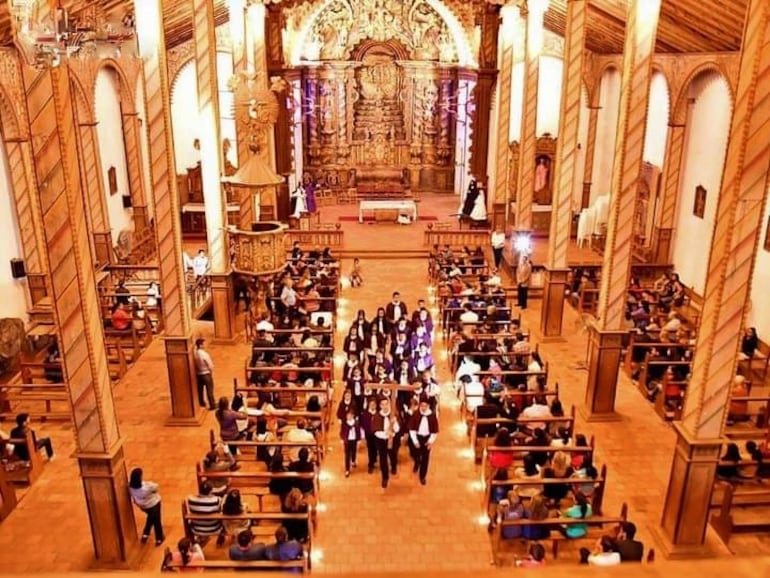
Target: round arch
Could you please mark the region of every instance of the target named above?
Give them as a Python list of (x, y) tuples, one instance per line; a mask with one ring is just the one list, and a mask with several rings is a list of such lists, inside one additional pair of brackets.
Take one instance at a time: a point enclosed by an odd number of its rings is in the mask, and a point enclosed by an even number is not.
[[(472, 44), (456, 15), (442, 0), (424, 0), (428, 5), (436, 11), (446, 24), (457, 49), (458, 62), (461, 66), (476, 67), (478, 63), (471, 48)], [(297, 34), (297, 39), (293, 46), (290, 62), (294, 66), (302, 63), (301, 54), (309, 34), (319, 17), (334, 0), (324, 0), (310, 12)]]
[(735, 96), (733, 88), (723, 67), (717, 62), (710, 61), (703, 63), (692, 70), (685, 79), (675, 100), (671, 99), (671, 121), (673, 124), (684, 125), (687, 120), (687, 111), (691, 88), (694, 82), (702, 75), (712, 73), (720, 77), (725, 84), (729, 93), (731, 110), (734, 108), (735, 100)]
[(614, 61), (608, 61), (596, 72), (596, 76), (592, 78), (594, 85), (589, 87), (589, 80), (584, 81), (587, 88), (589, 107), (598, 107), (601, 93), (601, 88), (602, 82), (607, 72), (611, 70), (620, 72), (620, 69)]
[(107, 58), (100, 61), (94, 77), (94, 83), (93, 90), (95, 99), (96, 91), (96, 79), (102, 70), (109, 70), (115, 73), (120, 89), (118, 94), (124, 114), (128, 114), (136, 112), (136, 106), (135, 97), (131, 85), (125, 72), (118, 61), (112, 58)]

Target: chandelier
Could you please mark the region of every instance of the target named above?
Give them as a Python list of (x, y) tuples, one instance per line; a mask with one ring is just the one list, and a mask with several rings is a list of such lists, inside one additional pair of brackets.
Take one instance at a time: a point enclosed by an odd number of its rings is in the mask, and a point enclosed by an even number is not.
[(112, 14), (107, 14), (98, 2), (85, 2), (84, 6), (74, 11), (64, 7), (61, 0), (49, 1), (50, 11), (42, 15), (38, 5), (38, 0), (11, 0), (11, 7), (16, 33), (17, 43), (25, 54), (27, 61), (38, 67), (58, 66), (63, 58), (95, 56), (100, 46), (112, 48), (114, 53), (119, 54), (122, 43), (134, 37), (134, 24), (133, 13), (128, 12), (117, 18)]

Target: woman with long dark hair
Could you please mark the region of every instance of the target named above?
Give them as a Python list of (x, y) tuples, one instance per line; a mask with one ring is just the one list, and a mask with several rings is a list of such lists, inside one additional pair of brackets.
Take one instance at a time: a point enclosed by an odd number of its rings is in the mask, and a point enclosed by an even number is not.
[[(228, 492), (224, 499), (222, 507), (222, 514), (226, 516), (239, 516), (249, 511), (248, 505), (242, 501), (241, 495), (239, 489), (233, 489)], [(251, 521), (246, 518), (238, 519), (224, 520), (223, 525), (226, 532), (234, 538), (242, 531), (249, 530)]]
[(146, 543), (149, 538), (150, 530), (154, 530), (156, 542), (156, 546), (160, 546), (165, 539), (161, 519), (161, 497), (158, 491), (159, 487), (157, 483), (143, 480), (143, 470), (140, 468), (135, 468), (130, 472), (129, 487), (130, 496), (132, 500), (147, 516), (141, 539), (142, 543)]
[(177, 545), (177, 550), (171, 554), (171, 561), (182, 566), (176, 568), (181, 571), (194, 571), (201, 572), (205, 569), (202, 567), (188, 567), (188, 564), (193, 561), (204, 561), (205, 557), (201, 547), (198, 543), (186, 537), (180, 539)]
[(220, 427), (220, 436), (223, 441), (228, 444), (231, 454), (235, 455), (238, 447), (227, 442), (236, 441), (241, 438), (241, 432), (239, 429), (239, 421), (249, 418), (245, 412), (239, 411), (233, 411), (230, 407), (229, 401), (227, 397), (221, 397), (218, 402), (218, 406), (215, 415)]

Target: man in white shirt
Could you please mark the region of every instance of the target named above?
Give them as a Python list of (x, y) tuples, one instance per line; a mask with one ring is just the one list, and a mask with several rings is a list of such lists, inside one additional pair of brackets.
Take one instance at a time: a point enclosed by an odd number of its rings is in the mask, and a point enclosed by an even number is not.
[(587, 561), (589, 565), (599, 566), (604, 567), (621, 565), (621, 558), (618, 552), (613, 551), (616, 545), (616, 541), (608, 536), (603, 536), (600, 541), (599, 546), (600, 551), (591, 553), (585, 548), (581, 548), (580, 553), (582, 558), (587, 556)]
[(284, 284), (280, 296), (280, 300), (287, 313), (293, 316), (297, 303), (297, 294), (293, 287), (293, 281), (288, 275), (284, 280)]
[(499, 269), (502, 259), (505, 242), (505, 235), (498, 227), (493, 233), (492, 231), (490, 240), (494, 256), (495, 268)]
[(474, 324), (478, 322), (479, 318), (478, 314), (473, 310), (471, 303), (465, 303), (463, 307), (465, 311), (459, 316), (460, 321), (464, 324)]
[(459, 392), (462, 385), (463, 377), (468, 377), (472, 378), (477, 377), (477, 374), (482, 370), (480, 364), (476, 363), (470, 355), (466, 355), (461, 362), (456, 373), (455, 381), (457, 390)]
[[(314, 435), (306, 429), (306, 423), (304, 419), (300, 418), (297, 422), (296, 427), (288, 430), (284, 435), (284, 441), (289, 442), (295, 442), (304, 443), (312, 445), (316, 442)], [(289, 455), (291, 461), (297, 461), (301, 447), (302, 446), (295, 446), (290, 448)]]
[(486, 285), (493, 287), (497, 287), (502, 284), (502, 280), (500, 275), (498, 269), (494, 268), (492, 271), (490, 276), (486, 282)]
[(206, 275), (208, 271), (209, 267), (209, 261), (203, 249), (201, 249), (196, 256), (192, 261), (192, 265), (196, 278), (199, 278)]
[(420, 483), (426, 486), (426, 479), (430, 456), (431, 449), (436, 440), (439, 429), (438, 420), (431, 410), (430, 405), (427, 399), (422, 398), (419, 405), (419, 412), (413, 415), (410, 421), (409, 428), (409, 435), (415, 450), (413, 472), (419, 474)]
[(203, 338), (197, 338), (195, 344), (194, 359), (197, 379), (199, 403), (201, 407), (206, 407), (206, 402), (204, 399), (204, 389), (208, 400), (208, 408), (212, 411), (216, 409), (214, 394), (213, 371), (214, 365), (211, 357), (207, 351), (203, 348), (205, 341)]
[[(533, 404), (525, 408), (521, 413), (521, 418), (532, 419), (539, 419), (552, 417), (550, 409), (544, 397), (539, 395), (535, 397)], [(542, 429), (546, 429), (546, 423), (537, 421), (526, 422), (526, 426), (532, 431), (538, 428)]]

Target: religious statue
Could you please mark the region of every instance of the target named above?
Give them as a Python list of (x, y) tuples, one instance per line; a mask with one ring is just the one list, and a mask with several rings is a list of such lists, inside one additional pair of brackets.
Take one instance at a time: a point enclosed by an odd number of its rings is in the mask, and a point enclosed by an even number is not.
[(540, 204), (550, 204), (550, 195), (548, 194), (548, 190), (550, 175), (550, 159), (544, 155), (537, 158), (535, 172), (534, 186), (535, 200)]

